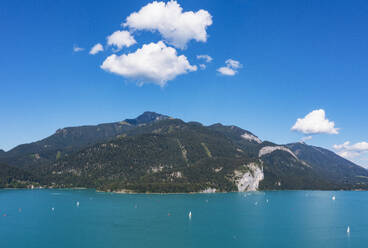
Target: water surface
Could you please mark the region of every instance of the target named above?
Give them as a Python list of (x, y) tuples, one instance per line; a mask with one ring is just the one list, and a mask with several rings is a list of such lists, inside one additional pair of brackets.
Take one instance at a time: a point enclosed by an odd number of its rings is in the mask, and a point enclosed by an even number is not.
[[(153, 247), (162, 248), (171, 247), (284, 247), (297, 248), (310, 247), (365, 247), (368, 243), (368, 192), (290, 191), (281, 191), (246, 193), (206, 194), (179, 194), (153, 195), (137, 194), (129, 195), (121, 194), (101, 193), (90, 190), (48, 190), (0, 190), (0, 247), (25, 248), (65, 248), (130, 247), (134, 248)], [(188, 211), (192, 211), (192, 219), (188, 218)], [(350, 235), (346, 232), (348, 225), (351, 230)], [(332, 195), (336, 195), (336, 201), (332, 200)]]

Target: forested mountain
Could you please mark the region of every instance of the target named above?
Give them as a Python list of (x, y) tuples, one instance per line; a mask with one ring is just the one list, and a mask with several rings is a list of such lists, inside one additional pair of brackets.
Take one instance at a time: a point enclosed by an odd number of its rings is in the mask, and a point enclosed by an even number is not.
[(22, 188), (27, 187), (31, 185), (35, 185), (37, 186), (39, 185), (38, 181), (39, 181), (37, 177), (32, 173), (26, 171), (22, 169), (16, 167), (3, 164), (0, 164), (0, 188)]
[(135, 119), (127, 119), (120, 122), (108, 123), (97, 125), (70, 127), (59, 129), (52, 135), (42, 140), (27, 144), (20, 145), (3, 154), (0, 153), (0, 161), (19, 167), (32, 167), (47, 164), (55, 160), (66, 156), (70, 153), (74, 152), (84, 147), (108, 140), (116, 138), (120, 135), (138, 126), (159, 120), (167, 119), (169, 117), (151, 112), (146, 112)]
[(304, 143), (293, 143), (286, 146), (291, 149), (300, 159), (306, 162), (319, 174), (328, 176), (330, 179), (339, 183), (352, 184), (359, 184), (366, 175), (367, 177), (367, 170), (341, 157), (335, 153), (324, 148), (307, 145)]
[(279, 145), (266, 141), (262, 141), (254, 134), (235, 126), (225, 126), (221, 124), (205, 126), (197, 122), (188, 122), (151, 112), (146, 112), (137, 118), (108, 124), (66, 128), (58, 130), (55, 134), (43, 140), (19, 146), (0, 156), (0, 160), (9, 165), (0, 167), (1, 175), (9, 174), (6, 180), (15, 180), (48, 187), (87, 187), (110, 191), (137, 192), (212, 192), (278, 189), (362, 189), (368, 188), (368, 171), (326, 149), (299, 143)]

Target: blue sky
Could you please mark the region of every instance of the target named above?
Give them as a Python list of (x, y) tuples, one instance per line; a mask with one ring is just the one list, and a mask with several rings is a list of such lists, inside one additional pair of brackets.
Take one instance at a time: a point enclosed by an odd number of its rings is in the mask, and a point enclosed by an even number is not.
[[(168, 34), (163, 30), (150, 31), (140, 27), (139, 18), (125, 27), (121, 26), (133, 12), (138, 12), (153, 1), (13, 1), (6, 0), (1, 2), (0, 13), (0, 106), (0, 149), (8, 150), (19, 144), (35, 141), (50, 135), (62, 127), (117, 121), (134, 117), (148, 110), (170, 115), (187, 121), (194, 120), (207, 124), (218, 123), (237, 125), (254, 133), (264, 140), (269, 140), (280, 144), (298, 141), (303, 137), (313, 136), (307, 143), (328, 148), (337, 152), (362, 165), (368, 166), (368, 148), (364, 142), (368, 142), (368, 103), (367, 99), (368, 87), (367, 59), (368, 53), (368, 34), (366, 30), (368, 5), (367, 1), (212, 1), (178, 1), (183, 12), (204, 10), (209, 14), (212, 22), (194, 34), (188, 34), (178, 42), (176, 33)], [(156, 65), (163, 73), (176, 63), (176, 74), (169, 79), (140, 73), (142, 68), (137, 68), (136, 74), (128, 76), (121, 66), (142, 66), (137, 57), (124, 58), (119, 56), (134, 54), (145, 45), (158, 46), (161, 40), (164, 47), (162, 51), (177, 52), (168, 60), (157, 61)], [(107, 37), (117, 30), (130, 32), (136, 43), (117, 51), (117, 46), (107, 46)], [(112, 53), (124, 60), (118, 66), (119, 73), (111, 73), (112, 64), (103, 70), (101, 66)], [(234, 75), (223, 75), (218, 71), (228, 59), (238, 61), (242, 66), (228, 68), (234, 70)], [(325, 116), (310, 116), (293, 131), (291, 129), (299, 118), (304, 118), (307, 114), (320, 109), (324, 110)], [(89, 54), (90, 49), (99, 42), (105, 50), (94, 55)], [(204, 54), (214, 59), (208, 63), (195, 57)], [(74, 47), (81, 47), (83, 51), (73, 52)], [(185, 61), (178, 62), (181, 55), (185, 56)], [(200, 68), (200, 64), (206, 64), (205, 70)]]

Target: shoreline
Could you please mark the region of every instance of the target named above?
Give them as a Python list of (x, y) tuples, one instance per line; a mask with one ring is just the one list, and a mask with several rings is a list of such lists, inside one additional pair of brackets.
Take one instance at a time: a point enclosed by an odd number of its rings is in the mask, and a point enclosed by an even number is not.
[(31, 190), (29, 191), (36, 190), (92, 190), (98, 193), (123, 194), (132, 195), (183, 195), (206, 194), (215, 194), (238, 193), (253, 193), (272, 192), (281, 191), (279, 192), (288, 191), (315, 191), (315, 192), (319, 191), (324, 192), (328, 191), (333, 192), (346, 191), (357, 192), (361, 192), (368, 191), (368, 189), (356, 189), (346, 190), (340, 189), (334, 190), (312, 189), (294, 189), (266, 190), (246, 191), (242, 191), (210, 192), (138, 192), (122, 190), (120, 191), (104, 191), (93, 188), (78, 187), (74, 188), (57, 188), (41, 187), (36, 188), (0, 188), (0, 191), (5, 190)]

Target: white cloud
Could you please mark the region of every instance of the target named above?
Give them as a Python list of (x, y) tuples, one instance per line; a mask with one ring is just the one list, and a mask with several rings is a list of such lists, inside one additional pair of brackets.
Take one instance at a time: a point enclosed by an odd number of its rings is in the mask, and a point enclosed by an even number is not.
[(364, 142), (359, 142), (355, 144), (350, 146), (351, 149), (359, 151), (368, 151), (368, 143), (363, 141)]
[(89, 54), (94, 55), (104, 50), (103, 46), (99, 43), (98, 43), (94, 45), (91, 49), (89, 53)]
[(124, 31), (117, 30), (119, 31), (115, 31), (114, 33), (107, 37), (107, 44), (110, 46), (115, 46), (117, 47), (117, 51), (121, 50), (124, 46), (127, 47), (129, 47), (137, 43), (133, 36), (127, 31), (123, 30)]
[(356, 158), (362, 154), (359, 153), (354, 151), (350, 151), (345, 150), (341, 151), (338, 151), (337, 154), (342, 157), (347, 159), (352, 160), (355, 158)]
[(362, 152), (368, 152), (368, 143), (364, 141), (363, 142), (359, 142), (354, 144), (350, 144), (350, 141), (347, 141), (342, 144), (338, 145), (335, 144), (333, 147), (335, 150), (340, 150), (342, 149), (351, 151)]
[(226, 66), (218, 68), (217, 71), (223, 75), (229, 76), (233, 76), (237, 73), (238, 73), (237, 69), (241, 68), (242, 66), (239, 61), (233, 60), (234, 59), (229, 59), (225, 61)]
[(84, 50), (84, 48), (79, 47), (76, 45), (73, 46), (73, 51), (76, 52), (80, 52)]
[(197, 55), (197, 57), (196, 55), (197, 59), (203, 59), (208, 63), (212, 61), (213, 59), (211, 56), (207, 55)]
[(229, 67), (235, 69), (241, 68), (242, 66), (239, 61), (233, 60), (234, 59), (229, 59), (225, 61), (225, 62), (228, 68)]
[(164, 38), (168, 42), (178, 48), (184, 49), (189, 41), (193, 39), (199, 42), (207, 42), (207, 35), (206, 28), (212, 24), (212, 17), (208, 11), (202, 9), (196, 12), (190, 11), (184, 12), (181, 6), (176, 1), (162, 2), (153, 1), (155, 2), (147, 4), (138, 11), (133, 13), (128, 16), (123, 26), (131, 28), (133, 30), (139, 30), (158, 31)]
[[(368, 154), (368, 142), (362, 141), (364, 142), (359, 142), (351, 145), (350, 141), (347, 141), (342, 144), (337, 145), (337, 144), (333, 145), (333, 147), (336, 151), (337, 154), (356, 163), (360, 164), (364, 164), (364, 160), (366, 163), (367, 159), (364, 155)], [(366, 164), (366, 167), (368, 167), (368, 164)]]
[(102, 69), (128, 78), (139, 80), (141, 83), (150, 82), (160, 85), (162, 87), (166, 85), (167, 81), (174, 79), (176, 76), (197, 70), (197, 66), (192, 66), (184, 55), (178, 56), (176, 50), (172, 47), (168, 47), (161, 41), (143, 45), (142, 48), (138, 49), (133, 53), (118, 56), (114, 54), (106, 58), (106, 59), (101, 66)]
[(350, 142), (351, 141), (347, 141), (342, 144), (338, 145), (337, 144), (333, 145), (333, 147), (335, 150), (339, 150), (344, 148), (348, 146), (349, 146)]
[(338, 128), (335, 128), (335, 124), (333, 121), (329, 121), (325, 116), (325, 111), (322, 109), (318, 109), (320, 110), (315, 110), (306, 115), (304, 118), (298, 118), (291, 130), (301, 132), (305, 134), (318, 134), (322, 133), (333, 134), (338, 134)]
[(310, 140), (314, 137), (311, 136), (305, 136), (301, 138), (300, 141), (303, 142)]
[(205, 68), (206, 70), (206, 65), (204, 64), (199, 64), (200, 69), (204, 70)]
[(221, 67), (216, 70), (222, 74), (222, 75), (233, 76), (238, 72), (228, 67)]

